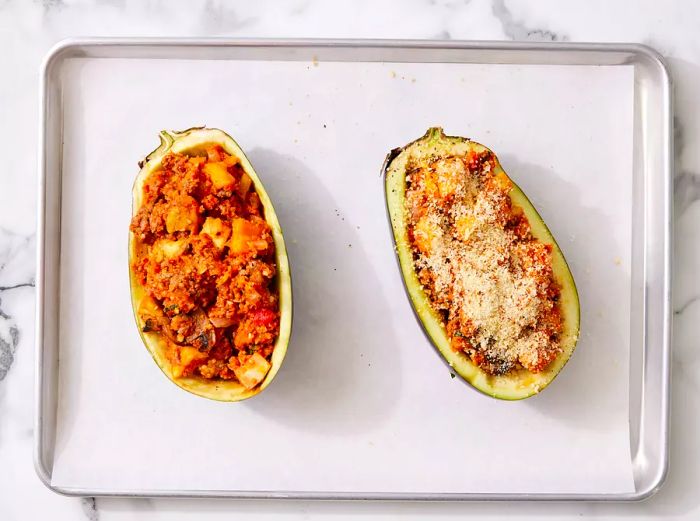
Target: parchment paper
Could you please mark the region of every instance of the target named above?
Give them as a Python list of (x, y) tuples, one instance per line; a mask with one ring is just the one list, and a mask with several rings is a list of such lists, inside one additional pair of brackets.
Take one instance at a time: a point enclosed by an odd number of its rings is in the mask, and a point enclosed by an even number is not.
[[(360, 492), (632, 492), (628, 421), (633, 91), (632, 67), (549, 66), (72, 59), (63, 69), (64, 125), (59, 407), (53, 484), (104, 489)], [(573, 270), (581, 298), (582, 332), (577, 350), (559, 377), (540, 395), (521, 402), (500, 402), (475, 392), (448, 371), (421, 332), (405, 296), (391, 244), (379, 171), (386, 152), (420, 136), (431, 125), (442, 125), (448, 134), (468, 136), (494, 149), (510, 176), (525, 190), (550, 226)], [(226, 129), (242, 145), (269, 190), (285, 232), (294, 282), (294, 328), (285, 364), (268, 391), (238, 405), (213, 402), (186, 393), (170, 383), (151, 360), (138, 335), (129, 298), (127, 248), (132, 184), (140, 158), (157, 146), (157, 131), (205, 125)]]

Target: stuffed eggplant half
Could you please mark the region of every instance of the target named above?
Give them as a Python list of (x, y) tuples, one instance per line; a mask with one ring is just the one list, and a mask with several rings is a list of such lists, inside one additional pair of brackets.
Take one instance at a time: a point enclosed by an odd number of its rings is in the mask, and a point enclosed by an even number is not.
[(129, 255), (132, 304), (138, 328), (144, 344), (165, 375), (180, 387), (199, 396), (222, 401), (239, 401), (257, 394), (270, 384), (282, 364), (291, 334), (292, 308), (291, 278), (282, 232), (272, 204), (261, 181), (243, 152), (231, 137), (218, 129), (196, 128), (181, 132), (161, 132), (161, 145), (144, 160), (133, 187), (133, 209), (129, 237)]
[(579, 302), (574, 280), (560, 249), (538, 213), (525, 195), (505, 173), (494, 153), (482, 145), (465, 138), (446, 136), (440, 128), (431, 128), (423, 137), (389, 154), (384, 166), (386, 202), (400, 268), (411, 304), (426, 334), (453, 371), (478, 390), (492, 397), (509, 400), (523, 399), (538, 393), (554, 379), (573, 353), (579, 335)]

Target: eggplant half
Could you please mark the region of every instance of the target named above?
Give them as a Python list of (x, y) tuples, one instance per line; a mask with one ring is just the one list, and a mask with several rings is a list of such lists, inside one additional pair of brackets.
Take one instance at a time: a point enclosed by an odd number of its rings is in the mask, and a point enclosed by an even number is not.
[[(278, 295), (279, 329), (269, 361), (264, 364), (267, 373), (258, 373), (260, 379), (253, 385), (245, 386), (237, 379), (207, 378), (194, 374), (184, 376), (177, 373), (166, 355), (166, 349), (171, 339), (145, 322), (140, 311), (156, 304), (134, 273), (133, 262), (150, 247), (130, 230), (128, 243), (129, 253), (129, 267), (132, 307), (141, 339), (157, 365), (168, 378), (179, 387), (201, 397), (228, 402), (244, 400), (261, 392), (273, 381), (285, 357), (291, 334), (292, 316), (292, 293), (290, 269), (283, 234), (271, 201), (258, 175), (240, 147), (230, 136), (221, 130), (210, 128), (193, 128), (183, 131), (161, 131), (160, 136), (160, 146), (139, 163), (141, 169), (134, 182), (132, 194), (133, 199), (132, 215), (136, 215), (144, 202), (144, 187), (148, 177), (163, 168), (163, 159), (170, 153), (192, 156), (206, 156), (206, 150), (212, 146), (217, 146), (237, 160), (258, 196), (263, 210), (265, 222), (269, 225), (275, 250), (276, 274), (270, 283)], [(162, 313), (162, 309), (156, 309), (156, 313)]]
[[(385, 160), (383, 171), (386, 205), (399, 265), (407, 295), (417, 318), (430, 341), (454, 372), (476, 389), (491, 397), (507, 400), (518, 400), (532, 396), (550, 384), (570, 358), (576, 346), (579, 334), (579, 301), (575, 282), (565, 259), (553, 236), (537, 211), (521, 189), (507, 177), (495, 155), (483, 145), (461, 137), (446, 136), (441, 128), (430, 128), (424, 136), (403, 147), (390, 152)], [(531, 372), (521, 366), (502, 374), (488, 373), (476, 364), (465, 352), (453, 349), (447, 331), (444, 316), (434, 309), (416, 270), (414, 254), (409, 238), (409, 216), (406, 204), (408, 165), (445, 157), (465, 157), (469, 154), (481, 154), (489, 152), (494, 159), (493, 176), (501, 176), (510, 181), (508, 195), (513, 211), (522, 211), (529, 224), (531, 236), (550, 248), (553, 278), (560, 290), (557, 302), (561, 319), (561, 332), (559, 336), (559, 352), (546, 368), (537, 372)]]

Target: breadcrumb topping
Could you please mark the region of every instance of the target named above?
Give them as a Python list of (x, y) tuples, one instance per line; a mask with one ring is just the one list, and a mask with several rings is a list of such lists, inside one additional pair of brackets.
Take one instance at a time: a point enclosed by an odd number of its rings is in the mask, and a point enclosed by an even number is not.
[(542, 243), (532, 236), (527, 218), (519, 208), (512, 206), (509, 194), (512, 184), (502, 170), (497, 172), (494, 155), (489, 150), (479, 153), (470, 152), (467, 156), (436, 156), (426, 159), (410, 158), (407, 167), (405, 208), (408, 225), (408, 233), (418, 277), (433, 307), (442, 317), (453, 349), (464, 353), (487, 374), (503, 375), (521, 367), (535, 373), (546, 369), (560, 351), (559, 340), (562, 331), (561, 314), (559, 304), (560, 289), (552, 275), (552, 245)]

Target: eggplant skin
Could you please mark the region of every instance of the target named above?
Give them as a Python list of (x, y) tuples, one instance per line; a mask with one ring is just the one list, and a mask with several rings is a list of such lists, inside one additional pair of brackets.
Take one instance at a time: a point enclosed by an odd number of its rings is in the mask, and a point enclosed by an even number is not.
[(271, 201), (259, 177), (239, 145), (227, 134), (219, 129), (196, 127), (183, 131), (161, 131), (160, 136), (161, 145), (139, 163), (141, 169), (135, 180), (132, 191), (132, 215), (136, 214), (142, 203), (143, 185), (148, 176), (161, 168), (163, 157), (170, 152), (187, 154), (204, 151), (208, 145), (216, 144), (221, 146), (226, 152), (238, 158), (246, 173), (250, 177), (264, 209), (265, 218), (271, 229), (274, 241), (277, 270), (276, 282), (279, 295), (280, 329), (270, 361), (271, 367), (262, 382), (252, 389), (247, 389), (238, 382), (218, 379), (208, 379), (196, 376), (175, 378), (165, 354), (166, 339), (158, 332), (143, 332), (147, 328), (137, 311), (146, 292), (131, 269), (132, 261), (142, 246), (130, 230), (128, 239), (130, 287), (133, 311), (139, 333), (145, 346), (162, 372), (174, 383), (181, 388), (196, 395), (214, 400), (229, 402), (241, 401), (258, 394), (270, 384), (279, 370), (284, 359), (291, 336), (292, 316), (292, 289), (290, 268), (282, 230)]
[[(504, 400), (519, 400), (535, 395), (550, 384), (570, 358), (578, 342), (580, 323), (580, 307), (577, 289), (573, 277), (559, 246), (539, 214), (522, 190), (513, 181), (509, 195), (513, 207), (520, 207), (529, 220), (532, 235), (541, 242), (552, 246), (552, 260), (554, 277), (561, 288), (560, 302), (563, 327), (561, 338), (561, 352), (546, 370), (534, 374), (522, 368), (500, 376), (490, 375), (483, 371), (463, 353), (453, 351), (441, 317), (434, 311), (418, 279), (414, 267), (412, 250), (408, 239), (405, 210), (406, 166), (409, 157), (437, 157), (449, 155), (464, 155), (470, 151), (479, 152), (488, 151), (486, 147), (467, 138), (445, 135), (441, 127), (433, 127), (428, 130), (425, 135), (403, 147), (392, 150), (387, 156), (382, 168), (386, 206), (398, 263), (403, 279), (405, 289), (415, 315), (433, 346), (452, 371), (477, 390), (491, 397)], [(493, 173), (506, 175), (494, 153), (496, 167)]]

